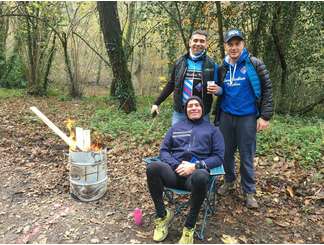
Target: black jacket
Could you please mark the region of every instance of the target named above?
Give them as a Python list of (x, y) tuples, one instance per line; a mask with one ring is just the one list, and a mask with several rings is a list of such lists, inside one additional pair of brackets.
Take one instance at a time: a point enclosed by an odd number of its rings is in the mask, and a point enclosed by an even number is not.
[[(261, 84), (261, 100), (256, 102), (259, 113), (259, 117), (263, 118), (265, 120), (270, 120), (273, 114), (273, 110), (272, 89), (272, 83), (269, 76), (269, 72), (266, 68), (265, 64), (259, 59), (255, 57), (250, 57), (251, 62), (255, 68), (259, 77)], [(220, 107), (222, 96), (219, 96), (217, 100), (216, 106), (214, 110), (215, 118), (214, 122), (217, 127), (219, 125), (220, 113), (221, 110)], [(221, 86), (225, 78), (227, 71), (223, 65), (218, 67), (218, 75)]]
[[(172, 71), (171, 78), (162, 91), (160, 95), (156, 100), (154, 104), (159, 105), (173, 92), (174, 92), (173, 96), (174, 100), (174, 110), (178, 112), (183, 112), (182, 97), (184, 80), (187, 69), (187, 62), (188, 54), (182, 56), (176, 61)], [(209, 113), (211, 109), (213, 98), (212, 94), (207, 94), (207, 81), (214, 80), (214, 71), (215, 63), (209, 56), (205, 55), (202, 57), (203, 61), (203, 71), (202, 76), (203, 88), (202, 92), (199, 96), (202, 100), (204, 105), (205, 115)]]

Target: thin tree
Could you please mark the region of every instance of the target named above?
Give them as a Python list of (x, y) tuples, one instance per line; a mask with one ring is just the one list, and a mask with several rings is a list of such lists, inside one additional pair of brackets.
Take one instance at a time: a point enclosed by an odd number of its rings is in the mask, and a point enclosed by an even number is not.
[(127, 61), (122, 44), (122, 35), (117, 8), (117, 2), (116, 1), (112, 2), (97, 2), (97, 6), (99, 14), (100, 19), (100, 23), (107, 51), (111, 65), (113, 73), (113, 82), (111, 88), (111, 95), (117, 97), (119, 101), (121, 108), (127, 113), (136, 110), (136, 106), (135, 95), (133, 86), (131, 82), (131, 75), (127, 67)]

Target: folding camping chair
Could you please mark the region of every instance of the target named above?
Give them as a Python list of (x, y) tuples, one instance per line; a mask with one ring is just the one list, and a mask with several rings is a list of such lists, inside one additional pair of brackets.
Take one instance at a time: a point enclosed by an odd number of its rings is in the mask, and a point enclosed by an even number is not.
[[(218, 177), (225, 174), (224, 170), (223, 165), (210, 169), (210, 175), (207, 194), (201, 209), (204, 210), (203, 217), (203, 221), (200, 230), (195, 232), (199, 240), (204, 240), (204, 232), (207, 224), (209, 214), (215, 214), (216, 205), (215, 204), (216, 200), (217, 188), (216, 184)], [(165, 187), (164, 191), (164, 195), (170, 203), (175, 205), (175, 215), (179, 214), (183, 208), (189, 207), (189, 199), (185, 202), (181, 202), (175, 203), (174, 193), (181, 196), (189, 195), (192, 193), (189, 191), (180, 189), (172, 188)], [(161, 161), (159, 157), (149, 157), (142, 160), (147, 164), (157, 161)]]

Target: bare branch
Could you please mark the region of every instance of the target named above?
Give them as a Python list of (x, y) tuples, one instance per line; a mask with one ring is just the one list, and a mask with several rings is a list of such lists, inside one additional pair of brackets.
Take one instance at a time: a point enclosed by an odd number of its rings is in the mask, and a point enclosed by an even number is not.
[(156, 24), (147, 31), (137, 42), (135, 42), (137, 43), (132, 46), (131, 47), (128, 54), (128, 57), (125, 58), (129, 59), (128, 58), (133, 52), (135, 47), (139, 45), (140, 41), (141, 43), (143, 39), (154, 29), (159, 25), (162, 23), (160, 22), (159, 22)]
[(102, 55), (95, 50), (95, 48), (94, 48), (81, 36), (77, 33), (76, 32), (72, 32), (72, 34), (76, 35), (78, 37), (93, 51), (106, 65), (110, 67), (111, 65)]

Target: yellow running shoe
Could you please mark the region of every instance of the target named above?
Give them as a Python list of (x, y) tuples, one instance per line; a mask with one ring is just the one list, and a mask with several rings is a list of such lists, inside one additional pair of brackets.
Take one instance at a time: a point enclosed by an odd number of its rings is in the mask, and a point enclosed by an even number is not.
[(194, 234), (195, 228), (192, 228), (190, 229), (186, 227), (185, 228), (184, 226), (183, 231), (180, 241), (179, 239), (179, 244), (193, 244), (194, 242)]
[(155, 219), (155, 227), (154, 231), (153, 240), (157, 242), (161, 242), (161, 241), (165, 240), (168, 234), (168, 228), (172, 219), (174, 215), (172, 211), (168, 209), (166, 209), (166, 216), (163, 218), (159, 218)]

